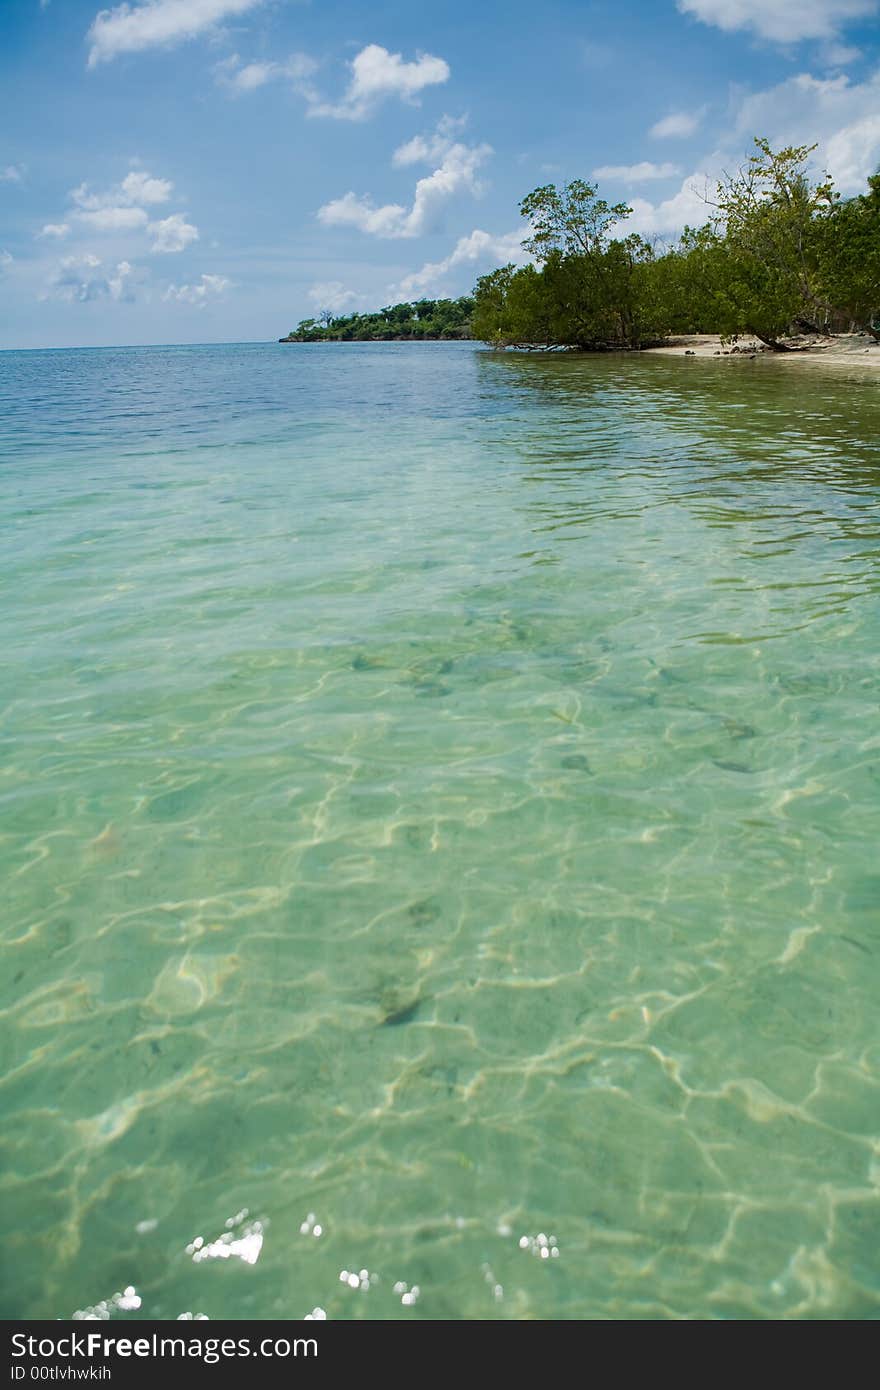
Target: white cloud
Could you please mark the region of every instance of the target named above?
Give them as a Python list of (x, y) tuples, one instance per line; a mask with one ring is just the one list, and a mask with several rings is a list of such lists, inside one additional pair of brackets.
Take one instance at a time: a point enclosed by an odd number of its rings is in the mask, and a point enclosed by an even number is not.
[(346, 95), (340, 104), (331, 104), (316, 102), (310, 108), (309, 115), (356, 120), (363, 120), (386, 98), (396, 96), (409, 103), (416, 103), (418, 95), (425, 87), (446, 82), (450, 75), (449, 65), (441, 58), (421, 53), (414, 61), (406, 62), (400, 53), (391, 53), (380, 45), (370, 44), (360, 51), (350, 64), (352, 75)]
[(151, 205), (168, 202), (174, 185), (168, 180), (153, 177), (145, 171), (132, 171), (123, 180), (121, 186), (124, 201), (139, 205)]
[(443, 153), (438, 166), (431, 174), (417, 180), (411, 209), (392, 203), (376, 208), (370, 198), (351, 192), (323, 206), (317, 214), (323, 225), (352, 226), (366, 233), (387, 238), (411, 238), (432, 230), (436, 225), (441, 207), (447, 200), (464, 191), (476, 194), (481, 190), (476, 176), (480, 166), (492, 152), (489, 145), (468, 146), (438, 135), (439, 147), (433, 147), (429, 141), (414, 155), (412, 148), (415, 142), (400, 148), (407, 151), (405, 162), (428, 157), (432, 153)]
[(858, 60), (862, 55), (862, 50), (854, 46), (832, 41), (822, 46), (821, 53), (821, 59), (829, 68), (842, 68)]
[(701, 124), (706, 111), (704, 106), (695, 111), (681, 111), (672, 113), (655, 123), (651, 128), (649, 133), (654, 138), (684, 138), (694, 134)]
[(880, 167), (880, 69), (862, 83), (853, 82), (845, 73), (823, 79), (804, 72), (764, 91), (741, 94), (731, 110), (724, 146), (703, 158), (701, 169), (687, 177), (676, 194), (656, 204), (640, 197), (631, 199), (633, 215), (621, 225), (618, 232), (635, 231), (648, 235), (680, 232), (684, 225), (699, 226), (707, 221), (712, 208), (707, 204), (724, 173), (745, 162), (754, 151), (753, 136), (766, 137), (773, 148), (815, 143), (818, 147), (812, 158), (812, 173), (817, 176), (829, 171), (839, 191), (848, 196), (865, 190), (867, 177)]
[(352, 226), (366, 233), (384, 237), (397, 237), (406, 235), (407, 210), (400, 204), (388, 204), (377, 208), (367, 196), (358, 195), (351, 191), (342, 197), (331, 201), (319, 209), (318, 218), (324, 225), (341, 226)]
[(863, 192), (869, 175), (876, 173), (880, 167), (880, 111), (841, 129), (824, 142), (825, 163), (834, 177), (837, 188), (843, 193), (854, 193)]
[(524, 227), (497, 237), (478, 228), (459, 239), (450, 255), (440, 262), (426, 264), (419, 270), (405, 277), (394, 289), (395, 295), (407, 300), (434, 287), (458, 266), (482, 263), (488, 267), (511, 263), (523, 265), (531, 258), (523, 248), (522, 241), (529, 231)]
[(41, 298), (55, 298), (71, 303), (78, 302), (82, 303), (105, 299), (117, 302), (130, 302), (135, 298), (131, 281), (135, 270), (129, 262), (121, 261), (112, 269), (105, 270), (100, 259), (92, 254), (77, 257), (68, 257), (62, 260)]
[(392, 164), (396, 167), (405, 167), (416, 163), (439, 162), (448, 152), (455, 142), (454, 137), (462, 132), (467, 123), (467, 116), (454, 118), (445, 114), (438, 123), (434, 131), (427, 135), (417, 135), (397, 148), (392, 155)]
[(633, 198), (630, 202), (632, 213), (617, 229), (620, 234), (635, 232), (645, 235), (680, 232), (685, 225), (702, 226), (709, 218), (711, 210), (706, 201), (714, 192), (717, 179), (704, 172), (696, 172), (684, 179), (678, 192), (667, 199), (655, 204), (643, 198)]
[(773, 88), (746, 96), (741, 102), (734, 121), (734, 134), (744, 145), (756, 134), (766, 136), (774, 146), (789, 144), (817, 143), (819, 147), (814, 157), (817, 170), (827, 169), (841, 192), (847, 194), (863, 191), (867, 177), (880, 167), (880, 74), (879, 70), (863, 83), (854, 83), (844, 74), (820, 80), (807, 73), (799, 74)]
[(405, 167), (414, 163), (423, 162), (430, 157), (431, 145), (426, 137), (418, 135), (413, 137), (395, 150), (392, 157), (392, 164), (396, 167)]
[(157, 177), (145, 170), (134, 169), (120, 183), (105, 191), (93, 191), (85, 181), (68, 193), (72, 206), (65, 221), (45, 224), (38, 236), (60, 238), (67, 236), (73, 227), (93, 233), (123, 235), (147, 231), (152, 238), (151, 251), (158, 253), (178, 253), (200, 238), (198, 228), (187, 220), (183, 213), (175, 213), (159, 220), (149, 220), (158, 206), (168, 202), (173, 192), (171, 180)]
[(217, 298), (230, 287), (231, 281), (225, 277), (202, 273), (199, 284), (191, 285), (187, 284), (179, 286), (170, 285), (161, 298), (166, 302), (175, 302), (186, 303), (201, 308), (211, 299)]
[(357, 306), (365, 303), (364, 297), (348, 289), (339, 281), (315, 283), (308, 292), (308, 297), (318, 311), (326, 310), (334, 314), (340, 314), (346, 309), (353, 309)]
[(91, 44), (88, 60), (89, 68), (122, 55), (160, 46), (171, 46), (204, 33), (223, 20), (243, 14), (261, 4), (264, 0), (143, 0), (136, 4), (123, 3), (112, 9), (99, 11), (86, 35)]
[(110, 208), (139, 207), (168, 201), (174, 186), (169, 180), (154, 177), (145, 171), (131, 171), (121, 183), (104, 193), (90, 193), (88, 184), (84, 182), (70, 192), (69, 196), (78, 209), (90, 212)]
[(151, 250), (156, 253), (175, 253), (183, 251), (188, 245), (199, 239), (198, 227), (188, 223), (182, 214), (174, 214), (166, 218), (149, 224), (149, 230), (154, 239)]
[(11, 253), (4, 249), (0, 250), (0, 274), (4, 273), (7, 268), (14, 262), (14, 258)]
[(8, 165), (0, 170), (0, 183), (6, 182), (11, 183), (20, 183), (23, 179), (25, 170), (23, 165)]
[(140, 207), (117, 207), (109, 206), (90, 211), (79, 211), (75, 215), (81, 223), (98, 232), (121, 232), (138, 230), (148, 223), (148, 214)]
[(255, 62), (243, 65), (237, 54), (217, 64), (215, 71), (219, 83), (237, 93), (252, 91), (274, 79), (278, 74), (279, 65), (274, 62)]
[(679, 10), (700, 20), (728, 32), (751, 30), (761, 37), (785, 44), (804, 39), (831, 39), (846, 22), (877, 14), (878, 0), (677, 0)]
[(298, 91), (314, 102), (318, 100), (316, 92), (309, 83), (318, 66), (314, 59), (303, 53), (294, 53), (284, 62), (267, 61), (244, 64), (237, 53), (215, 65), (215, 76), (218, 83), (237, 95), (249, 92), (277, 80), (286, 80)]
[(158, 206), (168, 202), (173, 190), (172, 181), (154, 176), (146, 170), (135, 169), (128, 173), (120, 183), (103, 192), (94, 192), (85, 181), (70, 191), (71, 208), (68, 214), (70, 221), (45, 224), (38, 236), (61, 238), (71, 233), (71, 223), (92, 233), (124, 235), (148, 230), (153, 238), (152, 250), (158, 252), (178, 252), (199, 237), (198, 229), (187, 221), (183, 214), (178, 213), (157, 221), (150, 221), (150, 212)]
[(127, 283), (133, 272), (133, 267), (125, 260), (118, 263), (115, 273), (109, 277), (107, 283), (110, 296), (114, 300), (134, 298), (134, 294), (130, 290)]
[(680, 166), (667, 162), (657, 164), (647, 161), (643, 161), (634, 165), (602, 166), (593, 170), (593, 177), (597, 179), (608, 179), (631, 184), (674, 177), (681, 173)]

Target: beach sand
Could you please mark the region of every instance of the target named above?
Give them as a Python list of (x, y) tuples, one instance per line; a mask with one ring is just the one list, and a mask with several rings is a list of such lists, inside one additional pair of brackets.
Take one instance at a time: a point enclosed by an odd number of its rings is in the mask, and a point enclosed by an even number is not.
[(742, 337), (735, 342), (723, 341), (718, 334), (674, 336), (661, 346), (644, 349), (650, 354), (720, 358), (744, 356), (758, 360), (767, 359), (784, 363), (820, 363), (824, 365), (880, 369), (880, 345), (867, 334), (850, 334), (833, 336), (815, 336), (785, 340), (793, 349), (788, 352), (776, 352), (749, 336)]

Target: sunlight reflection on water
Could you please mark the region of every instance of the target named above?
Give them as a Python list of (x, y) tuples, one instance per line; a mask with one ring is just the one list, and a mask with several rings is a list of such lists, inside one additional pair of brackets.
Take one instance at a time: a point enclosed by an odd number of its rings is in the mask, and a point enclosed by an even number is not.
[(129, 1317), (876, 1317), (880, 1298), (880, 1054), (876, 1034), (880, 812), (877, 386), (857, 374), (783, 371), (770, 362), (516, 357), (434, 345), (247, 347), (4, 354), (0, 419), (5, 659), (0, 674), (0, 866), (7, 889), (0, 974), (4, 1316)]

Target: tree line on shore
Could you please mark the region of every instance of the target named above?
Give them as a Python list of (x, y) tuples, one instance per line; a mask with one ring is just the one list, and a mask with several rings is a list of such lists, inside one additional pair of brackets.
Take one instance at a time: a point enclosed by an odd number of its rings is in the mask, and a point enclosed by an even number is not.
[(755, 139), (756, 151), (745, 167), (719, 183), (714, 198), (707, 198), (708, 220), (699, 228), (687, 228), (675, 244), (663, 247), (634, 234), (618, 234), (632, 210), (625, 204), (608, 205), (593, 184), (582, 181), (540, 187), (524, 199), (519, 209), (532, 231), (523, 244), (535, 261), (518, 269), (512, 263), (478, 279), (470, 335), (498, 346), (564, 346), (585, 349), (638, 348), (676, 333), (718, 333), (730, 339), (748, 333), (774, 349), (786, 349), (785, 339), (798, 334), (867, 331), (880, 338), (880, 172), (869, 179), (866, 193), (846, 199), (835, 192), (831, 178), (812, 179), (807, 168), (815, 146), (788, 147), (774, 152), (766, 140)]
[(471, 322), (475, 306), (473, 297), (467, 296), (456, 299), (424, 299), (411, 303), (399, 303), (371, 313), (354, 313), (335, 317), (328, 309), (315, 318), (303, 320), (282, 342), (361, 341), (432, 340), (454, 340), (471, 337)]

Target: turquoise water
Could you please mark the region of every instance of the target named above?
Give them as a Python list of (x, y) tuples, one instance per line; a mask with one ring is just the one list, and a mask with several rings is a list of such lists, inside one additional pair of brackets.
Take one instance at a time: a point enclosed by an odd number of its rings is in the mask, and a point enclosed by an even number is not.
[(90, 350), (0, 355), (3, 549), (0, 786), (3, 1316), (69, 1317), (109, 1301), (113, 1316), (301, 1317), (318, 1307), (331, 1318), (877, 1317), (880, 1312), (880, 722), (880, 378), (795, 364), (495, 355), (460, 343)]

